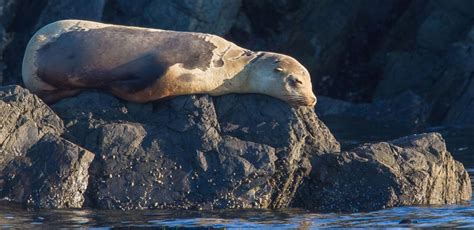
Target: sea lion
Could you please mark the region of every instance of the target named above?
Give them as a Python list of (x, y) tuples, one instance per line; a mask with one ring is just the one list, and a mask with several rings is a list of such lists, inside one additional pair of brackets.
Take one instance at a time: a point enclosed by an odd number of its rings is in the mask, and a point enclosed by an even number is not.
[(48, 103), (70, 96), (89, 89), (103, 90), (125, 100), (142, 103), (180, 95), (195, 94), (209, 94), (214, 96), (232, 93), (257, 93), (269, 95), (286, 101), (295, 106), (314, 106), (317, 101), (312, 89), (310, 76), (306, 68), (293, 58), (282, 54), (267, 52), (255, 52), (240, 47), (216, 35), (190, 32), (182, 32), (115, 25), (79, 20), (62, 20), (51, 23), (42, 28), (32, 37), (27, 46), (23, 62), (22, 73), (24, 84), (31, 92), (35, 93)]

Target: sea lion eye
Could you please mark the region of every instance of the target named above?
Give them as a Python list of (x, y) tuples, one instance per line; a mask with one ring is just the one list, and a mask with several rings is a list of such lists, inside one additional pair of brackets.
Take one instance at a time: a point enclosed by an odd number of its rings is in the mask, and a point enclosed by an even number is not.
[(275, 71), (279, 72), (283, 72), (283, 68), (279, 67), (278, 67), (274, 69)]
[(302, 81), (296, 78), (292, 75), (291, 74), (288, 78), (288, 84), (292, 87), (297, 87), (302, 85), (303, 83)]

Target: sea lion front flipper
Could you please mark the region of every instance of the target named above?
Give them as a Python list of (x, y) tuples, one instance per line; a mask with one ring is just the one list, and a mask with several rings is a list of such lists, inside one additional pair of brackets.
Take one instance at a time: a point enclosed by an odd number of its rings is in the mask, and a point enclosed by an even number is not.
[(64, 98), (74, 96), (78, 94), (83, 90), (80, 89), (67, 89), (63, 90), (59, 90), (43, 91), (36, 94), (47, 104), (53, 104)]
[(119, 80), (111, 82), (105, 89), (112, 94), (122, 99), (139, 103), (145, 103), (151, 100), (152, 88), (152, 84), (144, 84), (144, 81), (140, 79), (129, 79), (125, 80)]

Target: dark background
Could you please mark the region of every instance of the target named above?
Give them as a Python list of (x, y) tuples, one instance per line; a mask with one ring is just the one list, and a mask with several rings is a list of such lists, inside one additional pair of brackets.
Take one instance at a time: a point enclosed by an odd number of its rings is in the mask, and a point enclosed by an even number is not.
[[(196, 31), (217, 34), (245, 48), (279, 52), (293, 56), (302, 62), (311, 72), (315, 93), (319, 96), (318, 113), (350, 115), (370, 119), (392, 121), (416, 126), (439, 125), (473, 126), (474, 120), (474, 1), (470, 0), (132, 0), (0, 0), (0, 84), (21, 84), (21, 64), (26, 43), (36, 30), (52, 21), (71, 18), (183, 31)], [(322, 96), (326, 96), (341, 100), (332, 100)]]

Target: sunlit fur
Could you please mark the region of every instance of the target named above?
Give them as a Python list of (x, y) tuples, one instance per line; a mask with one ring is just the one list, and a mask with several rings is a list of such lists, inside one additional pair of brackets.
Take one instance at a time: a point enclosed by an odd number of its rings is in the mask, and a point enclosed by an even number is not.
[[(201, 33), (177, 32), (153, 29), (115, 25), (79, 20), (63, 20), (49, 24), (38, 31), (31, 39), (26, 50), (23, 65), (23, 79), (26, 87), (43, 98), (53, 102), (65, 97), (74, 95), (85, 89), (96, 89), (94, 85), (87, 86), (77, 85), (71, 78), (69, 88), (62, 89), (44, 82), (37, 74), (37, 50), (63, 34), (72, 31), (82, 31), (86, 33), (90, 30), (111, 27), (126, 27), (135, 30), (145, 30), (155, 33), (165, 33), (172, 32), (177, 36), (192, 36), (211, 43), (217, 48), (213, 50), (202, 50), (202, 52), (212, 52), (211, 64), (205, 68), (187, 69), (185, 63), (176, 63), (170, 66), (162, 76), (157, 76), (157, 80), (148, 87), (140, 90), (126, 91), (121, 87), (116, 88), (112, 87), (105, 89), (116, 96), (126, 100), (142, 103), (169, 97), (181, 95), (198, 94), (222, 95), (230, 93), (257, 93), (264, 94), (281, 99), (294, 106), (315, 106), (316, 98), (313, 92), (309, 73), (300, 63), (293, 58), (282, 54), (267, 52), (254, 52), (240, 47), (218, 36)], [(174, 53), (165, 53), (164, 58), (174, 55)], [(105, 81), (108, 79), (97, 79), (97, 82)], [(216, 62), (224, 63), (216, 66)], [(108, 85), (106, 81), (100, 85)], [(110, 66), (111, 70), (116, 66)]]
[(312, 90), (312, 87), (310, 75), (306, 69), (297, 61), (293, 58), (285, 55), (274, 53), (266, 52), (258, 60), (248, 65), (248, 82), (252, 82), (249, 86), (253, 91), (279, 98), (293, 105), (314, 106), (316, 103), (316, 98)]
[(307, 70), (297, 61), (293, 58), (282, 54), (267, 52), (255, 52), (253, 56), (255, 60), (250, 61), (245, 67), (231, 75), (227, 75), (227, 79), (223, 78), (221, 74), (212, 74), (203, 78), (208, 82), (204, 85), (210, 86), (214, 84), (214, 88), (207, 88), (206, 91), (212, 95), (221, 95), (231, 93), (258, 93), (267, 95), (278, 98), (294, 106), (314, 106), (316, 103), (316, 98), (312, 90), (311, 78)]

